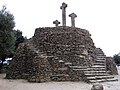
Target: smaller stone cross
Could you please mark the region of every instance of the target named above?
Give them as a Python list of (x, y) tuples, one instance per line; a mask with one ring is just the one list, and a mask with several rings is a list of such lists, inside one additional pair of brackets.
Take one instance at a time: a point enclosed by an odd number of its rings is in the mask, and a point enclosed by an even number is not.
[(54, 22), (53, 20), (53, 25), (54, 23), (57, 28), (60, 23), (58, 20), (55, 20)]
[(74, 13), (72, 13), (68, 16), (71, 17), (71, 26), (74, 27), (75, 27), (75, 18), (78, 16)]

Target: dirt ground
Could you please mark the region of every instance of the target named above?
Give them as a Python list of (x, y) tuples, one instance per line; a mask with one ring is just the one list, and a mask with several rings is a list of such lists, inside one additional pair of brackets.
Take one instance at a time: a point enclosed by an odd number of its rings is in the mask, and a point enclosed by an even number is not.
[[(4, 79), (5, 75), (6, 74), (0, 74), (0, 90), (91, 90), (91, 88), (93, 84), (89, 84), (84, 82), (54, 82), (38, 83), (30, 83), (25, 80), (12, 80)], [(118, 81), (113, 82), (109, 82), (101, 83), (104, 87), (104, 90), (120, 90), (120, 67), (119, 70), (119, 75), (115, 75), (115, 78), (118, 78)]]

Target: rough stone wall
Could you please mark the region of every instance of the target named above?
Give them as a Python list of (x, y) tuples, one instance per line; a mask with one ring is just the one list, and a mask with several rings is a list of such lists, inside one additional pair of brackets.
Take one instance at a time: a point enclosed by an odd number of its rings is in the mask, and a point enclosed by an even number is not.
[[(59, 78), (56, 80), (70, 80), (72, 81), (83, 80), (83, 73), (79, 68), (78, 70), (80, 71), (76, 71), (70, 68), (70, 66), (75, 67), (73, 66), (77, 67), (81, 66), (81, 67), (85, 66), (86, 67), (90, 67), (94, 65), (96, 58), (97, 53), (98, 55), (101, 54), (105, 56), (103, 51), (100, 48), (96, 49), (88, 31), (84, 29), (67, 27), (47, 27), (45, 28), (37, 28), (33, 37), (24, 43), (20, 44), (14, 56), (10, 66), (9, 66), (6, 78), (17, 79), (26, 79), (31, 82), (43, 82), (52, 80), (52, 76), (58, 77), (62, 77), (64, 78)], [(106, 58), (110, 60), (107, 61), (107, 69), (111, 71), (111, 74), (117, 74), (117, 71), (114, 64), (110, 58)]]
[[(24, 71), (25, 73), (25, 63), (24, 62), (26, 58), (25, 49), (25, 45), (24, 44), (20, 44), (17, 50), (18, 51), (20, 52), (15, 53), (15, 54), (11, 63), (9, 67), (8, 68), (7, 74), (7, 78), (11, 78), (16, 79), (23, 78), (22, 75)], [(18, 65), (18, 63), (19, 63), (19, 64)]]
[(118, 73), (116, 65), (112, 57), (106, 57), (106, 63), (107, 71), (110, 71), (110, 74), (113, 75), (118, 75)]
[[(78, 28), (64, 27), (48, 27), (44, 28), (37, 28), (34, 35), (31, 39), (20, 45), (19, 46), (14, 56), (11, 64), (9, 67), (6, 78), (14, 78), (18, 79), (20, 78), (29, 80), (27, 81), (35, 82), (39, 82), (50, 81), (51, 76), (54, 75), (65, 74), (65, 78), (67, 74), (71, 77), (67, 77), (66, 79), (62, 78), (65, 80), (82, 80), (80, 72), (76, 73), (78, 72), (69, 71), (69, 69), (66, 65), (70, 62), (72, 66), (84, 66), (88, 67), (92, 66), (95, 60), (95, 56), (94, 51), (95, 47), (93, 42), (88, 31), (83, 29)], [(62, 62), (63, 60), (64, 64), (62, 64), (61, 60)]]
[(10, 64), (9, 69), (7, 73), (6, 78), (11, 79), (26, 79), (31, 82), (41, 82), (50, 81), (51, 71), (51, 67), (46, 57), (40, 56), (43, 55), (38, 53), (40, 52), (35, 51), (35, 50), (31, 44), (31, 43), (33, 43), (28, 41), (20, 45), (19, 46), (16, 52), (16, 53), (13, 58), (11, 65)]
[(53, 63), (55, 63), (59, 60), (62, 60), (66, 62), (70, 62), (74, 65), (89, 66), (91, 66), (93, 62), (94, 58), (94, 51), (95, 47), (93, 42), (88, 31), (83, 29), (78, 28), (64, 27), (57, 27), (51, 28), (47, 27), (49, 28), (38, 28), (35, 30), (35, 34), (33, 38), (35, 45), (36, 43), (37, 48), (43, 52), (46, 52), (47, 56), (51, 56), (52, 57), (48, 59)]

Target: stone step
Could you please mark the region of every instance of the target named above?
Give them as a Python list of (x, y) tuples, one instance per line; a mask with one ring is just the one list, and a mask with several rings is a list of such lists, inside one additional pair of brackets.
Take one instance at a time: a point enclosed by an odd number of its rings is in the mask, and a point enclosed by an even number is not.
[(97, 67), (99, 68), (95, 67), (97, 68), (92, 67), (94, 68), (87, 68), (88, 71), (105, 71), (106, 69), (107, 68), (103, 68)]
[(106, 60), (98, 60), (94, 61), (97, 63), (106, 63)]
[(94, 65), (89, 68), (107, 68), (104, 66), (98, 65)]
[(106, 56), (102, 53), (97, 53), (97, 56)]
[(95, 57), (100, 58), (107, 58), (104, 56), (98, 56), (98, 55)]
[(97, 80), (102, 79), (115, 78), (112, 76), (95, 76), (93, 77), (92, 75), (91, 77), (87, 77), (88, 80), (96, 80), (99, 79)]
[(118, 81), (118, 79), (114, 78), (108, 78), (110, 79), (106, 79), (94, 80), (89, 80), (88, 83), (96, 83), (107, 82)]
[(69, 66), (70, 68), (75, 69), (86, 69), (88, 67), (84, 66)]
[(87, 73), (93, 73), (91, 72), (96, 73), (106, 73), (106, 71), (84, 71), (85, 73), (89, 72)]
[(88, 71), (88, 69), (71, 69), (74, 71)]
[(94, 65), (98, 65), (105, 66), (105, 63), (94, 63)]
[(93, 76), (108, 76), (110, 74), (104, 73), (85, 73), (85, 76), (87, 77), (90, 76), (88, 77)]
[(106, 60), (106, 58), (100, 57), (95, 58), (98, 60)]
[(99, 74), (97, 75), (102, 74), (106, 74), (108, 72), (104, 71), (84, 71), (85, 75), (88, 74), (96, 74), (94, 75)]
[(107, 61), (105, 60), (96, 60), (95, 62), (105, 63)]
[(65, 62), (65, 65), (69, 66), (73, 64), (69, 62)]

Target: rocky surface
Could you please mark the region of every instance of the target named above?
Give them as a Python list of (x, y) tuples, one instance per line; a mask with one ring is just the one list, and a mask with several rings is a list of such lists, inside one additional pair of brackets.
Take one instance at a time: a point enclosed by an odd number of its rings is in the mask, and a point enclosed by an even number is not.
[(49, 58), (53, 64), (53, 66), (55, 61), (55, 64), (58, 60), (62, 60), (66, 62), (70, 62), (74, 65), (80, 65), (85, 66), (83, 65), (90, 66), (91, 66), (93, 62), (94, 58), (94, 51), (95, 47), (93, 42), (88, 31), (83, 29), (78, 28), (64, 27), (59, 27), (57, 28), (38, 28), (35, 30), (35, 34), (33, 38), (33, 40), (38, 49), (45, 53), (49, 56), (51, 56), (51, 58)]
[(29, 42), (29, 41), (20, 45), (19, 46), (16, 52), (16, 53), (13, 58), (11, 65), (10, 65), (7, 73), (6, 78), (11, 79), (26, 79), (31, 82), (41, 82), (50, 81), (51, 71), (51, 67), (46, 57), (42, 56), (42, 54), (41, 54), (37, 51), (33, 47)]
[(101, 84), (96, 84), (92, 86), (91, 90), (104, 90), (103, 85)]
[(118, 75), (118, 72), (116, 64), (113, 59), (112, 57), (106, 57), (106, 65), (107, 71), (110, 71), (110, 74), (113, 75)]

